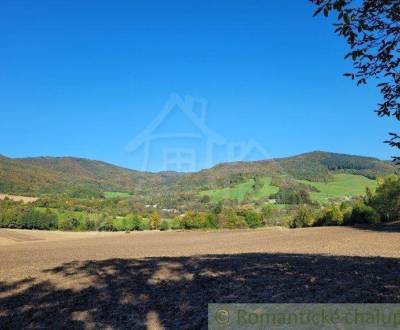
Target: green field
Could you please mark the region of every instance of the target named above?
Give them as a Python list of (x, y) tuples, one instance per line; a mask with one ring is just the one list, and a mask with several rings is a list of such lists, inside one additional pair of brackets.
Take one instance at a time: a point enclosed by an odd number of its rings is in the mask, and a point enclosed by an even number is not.
[(321, 182), (299, 181), (300, 182), (311, 185), (317, 188), (321, 192), (312, 192), (311, 195), (312, 199), (323, 202), (325, 202), (332, 198), (349, 197), (361, 195), (365, 194), (366, 187), (375, 188), (377, 184), (376, 180), (372, 180), (360, 175), (344, 174), (336, 174), (333, 181), (325, 183)]
[[(359, 175), (345, 174), (334, 174), (334, 180), (326, 183), (322, 182), (313, 182), (302, 180), (297, 180), (299, 182), (316, 187), (320, 192), (311, 192), (312, 199), (321, 202), (325, 202), (332, 198), (349, 197), (361, 195), (365, 194), (366, 187), (375, 188), (377, 183), (375, 181)], [(219, 189), (209, 190), (201, 192), (201, 196), (208, 195), (214, 203), (224, 200), (237, 200), (241, 202), (247, 199), (255, 201), (275, 193), (278, 191), (278, 187), (272, 186), (270, 177), (262, 177), (263, 186), (254, 192), (254, 179), (250, 179), (243, 183), (238, 184), (232, 187)]]
[(224, 200), (237, 200), (240, 202), (244, 201), (247, 197), (250, 200), (257, 200), (261, 198), (277, 192), (278, 188), (271, 185), (271, 177), (265, 177), (260, 180), (262, 180), (263, 186), (259, 190), (254, 191), (253, 187), (254, 183), (254, 179), (250, 179), (245, 182), (236, 185), (232, 187), (205, 191), (201, 192), (201, 196), (208, 195), (213, 202), (218, 202)]
[(279, 188), (270, 184), (272, 179), (271, 177), (263, 177), (261, 180), (263, 184), (262, 188), (257, 190), (254, 192), (250, 194), (250, 199), (253, 200), (258, 200), (265, 197), (278, 192)]
[(132, 196), (128, 193), (124, 192), (104, 192), (104, 197), (107, 198), (116, 198), (127, 197)]
[(243, 183), (235, 185), (234, 187), (225, 188), (205, 191), (201, 192), (201, 196), (208, 195), (213, 202), (218, 202), (222, 200), (237, 200), (240, 202), (244, 200), (248, 192), (252, 190), (254, 182), (253, 178)]

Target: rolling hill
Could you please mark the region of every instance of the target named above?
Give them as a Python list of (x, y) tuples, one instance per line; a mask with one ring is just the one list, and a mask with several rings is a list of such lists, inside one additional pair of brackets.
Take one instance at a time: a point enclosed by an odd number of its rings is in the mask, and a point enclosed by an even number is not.
[(0, 160), (0, 192), (24, 194), (40, 194), (63, 193), (70, 191), (84, 190), (101, 193), (105, 191), (119, 191), (132, 193), (145, 190), (147, 185), (167, 185), (170, 180), (175, 180), (180, 175), (176, 173), (167, 172), (155, 174), (131, 170), (106, 163), (98, 161), (78, 158), (66, 157), (46, 157), (13, 159), (2, 157)]
[[(365, 179), (374, 179), (378, 176), (391, 174), (396, 172), (396, 168), (392, 163), (373, 158), (317, 151), (296, 156), (278, 159), (252, 162), (241, 162), (220, 164), (211, 168), (194, 173), (161, 172), (157, 173), (142, 172), (120, 167), (100, 161), (69, 157), (43, 157), (14, 159), (0, 156), (0, 193), (5, 193), (36, 196), (44, 194), (53, 194), (68, 193), (76, 196), (102, 194), (106, 192), (115, 192), (128, 193), (135, 195), (146, 196), (154, 201), (163, 196), (183, 193), (190, 194), (197, 194), (202, 191), (215, 190), (217, 195), (224, 196), (230, 188), (236, 185), (243, 185), (237, 189), (238, 199), (242, 199), (241, 194), (246, 193), (244, 189), (254, 177), (258, 176), (265, 180), (274, 176), (290, 177), (299, 181), (303, 180), (317, 184), (335, 182), (336, 174), (350, 174), (360, 176)], [(259, 191), (252, 198), (260, 198), (267, 193), (276, 191), (265, 183), (261, 186), (265, 193)]]
[[(364, 195), (366, 187), (375, 189), (377, 184), (376, 180), (359, 175), (344, 173), (333, 174), (333, 180), (321, 182), (302, 180), (295, 180), (295, 181), (315, 188), (315, 190), (310, 192), (311, 199), (315, 201), (324, 202), (335, 199), (341, 199)], [(209, 196), (213, 202), (217, 202), (225, 200), (236, 200), (239, 202), (246, 201), (259, 201), (269, 197), (269, 196), (278, 192), (279, 188), (271, 183), (271, 177), (260, 177), (261, 184), (259, 189), (255, 189), (255, 179), (249, 179), (244, 182), (225, 188), (205, 190), (200, 192), (200, 196)]]

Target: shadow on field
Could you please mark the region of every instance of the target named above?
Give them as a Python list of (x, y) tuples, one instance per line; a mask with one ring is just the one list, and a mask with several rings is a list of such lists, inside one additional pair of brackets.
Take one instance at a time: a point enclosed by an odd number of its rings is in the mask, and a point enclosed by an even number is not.
[[(101, 261), (70, 262), (44, 272), (51, 280), (32, 279), (14, 283), (0, 283), (0, 328), (105, 328), (141, 328), (162, 326), (168, 328), (207, 328), (207, 304), (215, 302), (296, 303), (304, 302), (369, 303), (400, 302), (400, 258), (337, 257), (318, 255), (296, 255), (255, 253), (251, 254), (187, 257), (163, 257), (140, 259), (113, 259)], [(63, 283), (80, 283), (84, 278), (87, 282), (84, 288), (68, 289)]]
[(376, 225), (362, 225), (354, 226), (354, 228), (362, 230), (374, 231), (383, 232), (400, 232), (400, 221), (396, 221), (396, 222), (385, 223), (381, 223)]

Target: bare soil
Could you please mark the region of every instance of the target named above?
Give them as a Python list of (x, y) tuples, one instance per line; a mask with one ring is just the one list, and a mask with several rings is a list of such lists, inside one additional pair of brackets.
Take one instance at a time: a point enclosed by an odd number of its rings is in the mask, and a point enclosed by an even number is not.
[(210, 232), (143, 232), (127, 234), (123, 233), (73, 233), (8, 230), (0, 230), (0, 328), (87, 328), (171, 328), (194, 329), (207, 327), (207, 304), (214, 302), (288, 302), (358, 302), (400, 302), (400, 231), (396, 228), (363, 228), (325, 227), (292, 230), (276, 228), (259, 230)]

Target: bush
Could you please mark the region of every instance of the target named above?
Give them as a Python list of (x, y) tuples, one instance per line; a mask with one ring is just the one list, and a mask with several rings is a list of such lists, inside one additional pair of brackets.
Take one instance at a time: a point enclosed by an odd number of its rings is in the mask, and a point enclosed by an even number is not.
[(148, 226), (144, 220), (144, 219), (139, 216), (134, 216), (131, 223), (130, 230), (141, 231), (148, 229)]
[(107, 219), (106, 215), (102, 214), (89, 214), (86, 221), (90, 223), (89, 226), (93, 226), (92, 223), (94, 223), (94, 226), (93, 230), (99, 230), (99, 229), (107, 220)]
[(190, 211), (185, 213), (183, 217), (179, 218), (180, 228), (185, 229), (198, 229), (207, 228), (209, 224), (208, 221), (209, 220), (207, 217), (204, 213)]
[(58, 222), (57, 216), (49, 210), (41, 211), (32, 209), (23, 214), (19, 220), (19, 223), (17, 223), (17, 228), (30, 229), (49, 230), (57, 228)]
[(346, 224), (352, 225), (355, 224), (377, 224), (380, 222), (380, 218), (376, 211), (371, 207), (366, 205), (363, 203), (357, 203), (359, 204), (355, 205), (348, 220), (347, 219)]
[(400, 176), (390, 176), (382, 180), (378, 181), (378, 186), (374, 194), (370, 189), (367, 189), (367, 193), (366, 204), (374, 209), (379, 215), (383, 221), (395, 221), (399, 219), (400, 209)]
[(333, 226), (342, 225), (344, 221), (344, 217), (341, 211), (338, 206), (334, 205), (333, 206), (326, 210), (323, 214), (315, 223), (316, 226)]
[(155, 230), (159, 228), (160, 223), (161, 219), (159, 213), (157, 212), (153, 212), (150, 217), (149, 220), (149, 229), (151, 230)]
[(93, 231), (96, 230), (96, 221), (92, 219), (86, 219), (85, 221), (81, 222), (82, 227), (82, 231), (83, 230)]
[(163, 231), (169, 230), (169, 222), (167, 220), (163, 220), (160, 225), (160, 230)]
[(213, 213), (207, 213), (206, 216), (206, 228), (213, 229), (219, 228), (218, 227), (218, 222), (217, 215), (212, 212)]
[(58, 222), (58, 228), (59, 230), (68, 231), (72, 231), (77, 229), (80, 223), (79, 220), (73, 217), (62, 217)]
[(340, 206), (340, 211), (342, 212), (343, 216), (343, 224), (347, 224), (349, 221), (353, 210), (353, 206), (351, 202), (349, 201), (344, 201), (346, 202), (342, 202)]
[(297, 211), (297, 212), (294, 217), (290, 220), (288, 224), (290, 228), (301, 228), (308, 227), (312, 225), (313, 225), (314, 219), (314, 214), (311, 209), (307, 207), (301, 206)]
[(35, 208), (32, 204), (26, 205), (19, 202), (15, 202), (10, 200), (0, 201), (0, 227), (10, 228), (29, 229), (49, 230), (57, 228), (58, 219), (55, 213), (48, 209), (41, 209)]
[(103, 223), (102, 223), (98, 229), (100, 231), (118, 231), (118, 229), (115, 224), (114, 225), (113, 219), (108, 219)]
[(267, 220), (271, 219), (273, 217), (274, 211), (273, 206), (271, 204), (267, 204), (263, 206), (261, 210), (261, 213), (264, 221)]
[(271, 197), (269, 198), (276, 199), (277, 203), (282, 204), (311, 204), (311, 198), (308, 190), (302, 189), (297, 190), (293, 187), (288, 187), (284, 186), (286, 187), (280, 187), (278, 192), (269, 196)]
[(263, 221), (262, 221), (264, 226), (287, 226), (288, 222), (291, 218), (289, 214), (290, 212), (290, 207), (280, 208), (270, 204), (266, 204), (268, 205), (264, 205), (261, 211)]
[(118, 229), (120, 230), (127, 231), (141, 231), (147, 229), (147, 226), (142, 217), (141, 217), (137, 215), (132, 215), (132, 214), (125, 217), (123, 218), (121, 223)]
[(263, 225), (262, 218), (261, 214), (260, 214), (255, 211), (251, 209), (242, 209), (244, 210), (240, 210), (238, 213), (239, 216), (243, 217), (246, 223), (249, 228), (257, 228), (262, 226)]
[(218, 214), (217, 219), (218, 227), (221, 228), (235, 229), (236, 228), (247, 228), (248, 226), (244, 218), (245, 217), (240, 216), (232, 209), (225, 208)]
[[(0, 221), (1, 227), (10, 228), (21, 228), (21, 219), (25, 212), (28, 212), (19, 205), (13, 207), (8, 205), (4, 208), (1, 208), (0, 217)], [(4, 202), (7, 204), (7, 201)]]
[(210, 196), (206, 195), (204, 195), (203, 197), (202, 195), (201, 202), (201, 203), (206, 204), (210, 203), (211, 199)]
[(180, 222), (180, 219), (179, 218), (175, 218), (171, 220), (169, 224), (171, 230), (177, 230), (182, 229)]

